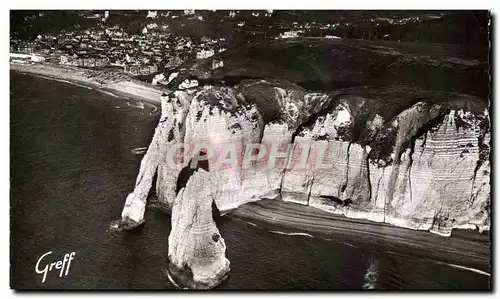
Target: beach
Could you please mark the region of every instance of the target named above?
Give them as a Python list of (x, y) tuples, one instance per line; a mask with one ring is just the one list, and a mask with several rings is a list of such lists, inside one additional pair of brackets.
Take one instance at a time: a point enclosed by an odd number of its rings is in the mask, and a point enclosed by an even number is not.
[(289, 235), (300, 235), (327, 240), (342, 240), (342, 242), (351, 242), (371, 247), (376, 246), (378, 250), (391, 251), (416, 257), (429, 259), (447, 263), (451, 266), (459, 266), (486, 275), (490, 273), (489, 265), (490, 259), (489, 234), (480, 234), (476, 231), (454, 230), (450, 237), (441, 236), (425, 231), (411, 230), (387, 224), (373, 222), (361, 219), (352, 219), (329, 213), (313, 207), (275, 200), (266, 199), (256, 202), (245, 204), (226, 214), (231, 218), (240, 220), (272, 232)]
[(71, 84), (90, 89), (95, 89), (112, 96), (117, 97), (123, 97), (146, 102), (156, 105), (160, 104), (160, 98), (163, 92), (167, 91), (166, 89), (148, 84), (129, 77), (127, 75), (96, 70), (84, 69), (75, 67), (41, 63), (30, 64), (10, 63), (10, 64), (10, 70), (16, 71), (22, 73), (40, 76), (41, 77)]
[[(146, 208), (146, 224), (130, 232), (110, 231), (110, 225), (118, 219), (126, 197), (135, 183), (142, 156), (136, 154), (149, 144), (159, 117), (148, 117), (148, 110), (119, 104), (123, 100), (85, 88), (66, 83), (61, 79), (47, 80), (41, 75), (24, 75), (12, 70), (10, 91), (11, 115), (11, 234), (16, 237), (11, 240), (11, 287), (18, 289), (149, 289), (162, 290), (174, 288), (163, 274), (168, 258), (168, 235), (171, 229), (171, 217), (156, 209)], [(244, 205), (221, 217), (218, 227), (227, 247), (227, 257), (231, 263), (231, 275), (219, 289), (290, 290), (305, 289), (328, 290), (358, 290), (362, 288), (389, 289), (456, 289), (490, 290), (490, 271), (485, 257), (489, 256), (488, 235), (455, 230), (450, 238), (421, 231), (414, 231), (362, 220), (349, 219), (310, 207), (270, 200), (255, 203)], [(59, 277), (58, 273), (49, 273), (46, 282), (41, 284), (41, 277), (34, 268), (39, 258), (48, 251), (53, 251), (53, 256), (63, 257), (66, 253), (77, 252), (68, 276)]]
[[(489, 242), (489, 233), (481, 234), (476, 231), (454, 230), (451, 237), (444, 237), (425, 231), (411, 230), (383, 223), (377, 223), (362, 219), (353, 219), (330, 213), (313, 207), (275, 200), (265, 200), (242, 205), (226, 214), (231, 218), (247, 222), (275, 233), (316, 237), (326, 240), (343, 239), (372, 246), (376, 244), (385, 250), (390, 250), (396, 252), (411, 252), (415, 256), (430, 258), (448, 263), (472, 268), (486, 273), (490, 273), (489, 264), (490, 257)], [(72, 67), (43, 64), (25, 64), (11, 63), (10, 68), (15, 71), (71, 84), (85, 88), (98, 90), (111, 96), (140, 101), (158, 106), (161, 95), (166, 90), (122, 75), (109, 74), (101, 71), (81, 69)]]

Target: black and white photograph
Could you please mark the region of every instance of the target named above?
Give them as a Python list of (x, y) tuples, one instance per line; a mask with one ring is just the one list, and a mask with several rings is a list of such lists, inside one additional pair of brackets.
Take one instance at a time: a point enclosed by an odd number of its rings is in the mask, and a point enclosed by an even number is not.
[(146, 290), (173, 292), (205, 290), (216, 291), (492, 291), (492, 189), (493, 13), (487, 9), (451, 10), (341, 10), (327, 7), (320, 9), (87, 9), (83, 10), (15, 9), (9, 10), (9, 99), (9, 155), (10, 289), (17, 291), (123, 291)]

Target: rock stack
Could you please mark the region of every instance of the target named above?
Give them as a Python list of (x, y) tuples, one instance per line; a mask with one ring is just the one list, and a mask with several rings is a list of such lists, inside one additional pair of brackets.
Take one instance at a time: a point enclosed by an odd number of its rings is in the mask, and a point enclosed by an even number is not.
[[(227, 276), (230, 262), (225, 258), (225, 245), (212, 218), (212, 203), (223, 213), (246, 203), (267, 198), (311, 206), (351, 218), (362, 218), (408, 228), (426, 230), (443, 235), (450, 235), (453, 228), (469, 228), (490, 229), (490, 170), (489, 157), (490, 125), (486, 100), (466, 95), (430, 92), (403, 86), (359, 88), (344, 89), (329, 93), (311, 93), (292, 83), (283, 81), (244, 80), (234, 87), (206, 86), (192, 88), (162, 99), (162, 115), (149, 149), (143, 159), (134, 191), (128, 196), (121, 218), (126, 227), (133, 228), (143, 222), (146, 199), (154, 174), (158, 171), (157, 190), (159, 201), (172, 211), (172, 231), (169, 238), (169, 278), (182, 288), (212, 288)], [(214, 151), (205, 168), (185, 171), (191, 159), (204, 151), (195, 144), (209, 144)], [(188, 147), (177, 156), (177, 167), (173, 168), (166, 163), (166, 152), (179, 141)], [(219, 158), (226, 155), (227, 144), (235, 148), (237, 165), (219, 166)], [(264, 147), (256, 149), (256, 160), (244, 161), (248, 143), (259, 143)], [(181, 184), (178, 179), (188, 174)], [(298, 163), (305, 157), (306, 164)]]
[(212, 215), (212, 204), (214, 200), (214, 196), (212, 188), (213, 184), (210, 180), (209, 172), (201, 168), (193, 172), (185, 187), (180, 190), (174, 201), (172, 211), (172, 230), (169, 236), (168, 258), (169, 262), (167, 272), (169, 280), (179, 288), (198, 289), (210, 289), (218, 285), (229, 275), (230, 263), (225, 256), (226, 246), (224, 240), (220, 234)]

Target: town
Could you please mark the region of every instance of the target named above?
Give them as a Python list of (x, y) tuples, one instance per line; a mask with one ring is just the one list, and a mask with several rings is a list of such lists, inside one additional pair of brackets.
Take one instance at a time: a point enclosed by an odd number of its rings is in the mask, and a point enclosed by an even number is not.
[[(241, 43), (260, 41), (266, 39), (291, 39), (308, 37), (330, 39), (339, 39), (355, 35), (359, 38), (378, 39), (392, 38), (382, 30), (357, 33), (363, 25), (353, 24), (341, 18), (331, 21), (302, 21), (291, 19), (277, 21), (274, 17), (275, 13), (271, 10), (257, 12), (247, 11), (197, 11), (188, 9), (183, 11), (135, 11), (131, 22), (136, 26), (132, 29), (123, 22), (112, 22), (113, 18), (127, 17), (127, 13), (110, 11), (78, 11), (78, 16), (88, 21), (88, 26), (76, 26), (40, 33), (33, 39), (11, 37), (10, 45), (11, 61), (15, 63), (46, 63), (109, 71), (135, 77), (153, 84), (168, 84), (169, 75), (188, 62), (200, 60), (211, 60), (212, 70), (224, 66), (224, 60), (220, 58), (227, 49)], [(380, 18), (364, 20), (377, 27), (390, 26), (422, 21), (418, 17), (402, 19)], [(229, 28), (225, 34), (213, 35), (200, 33), (204, 27)], [(41, 12), (28, 18), (43, 18), (45, 13)], [(196, 33), (189, 32), (188, 28)]]

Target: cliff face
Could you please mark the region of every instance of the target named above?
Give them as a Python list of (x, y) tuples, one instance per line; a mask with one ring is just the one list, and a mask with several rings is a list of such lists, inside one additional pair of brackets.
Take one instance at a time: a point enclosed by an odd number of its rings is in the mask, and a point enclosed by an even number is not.
[[(210, 288), (222, 280), (229, 270), (229, 263), (224, 255), (225, 245), (210, 215), (212, 202), (224, 213), (245, 203), (267, 198), (307, 205), (351, 218), (362, 218), (413, 229), (426, 230), (443, 235), (450, 235), (453, 228), (489, 229), (490, 209), (489, 120), (485, 101), (461, 94), (433, 93), (401, 86), (391, 87), (365, 87), (341, 90), (327, 94), (309, 92), (292, 83), (282, 81), (244, 80), (234, 87), (206, 86), (179, 91), (162, 98), (162, 115), (149, 148), (143, 159), (134, 191), (127, 198), (121, 218), (126, 227), (131, 228), (143, 222), (146, 198), (156, 171), (158, 200), (172, 210), (172, 231), (169, 238), (169, 273), (173, 282), (189, 288)], [(205, 170), (188, 170), (194, 160), (207, 164)]]
[(225, 256), (225, 243), (218, 230), (212, 217), (212, 203), (214, 199), (209, 172), (199, 168), (189, 179), (185, 188), (181, 189), (173, 202), (172, 215), (172, 230), (169, 235), (168, 250), (169, 263), (167, 273), (171, 282), (181, 288), (198, 289), (210, 289), (217, 285), (227, 277), (230, 263)]

